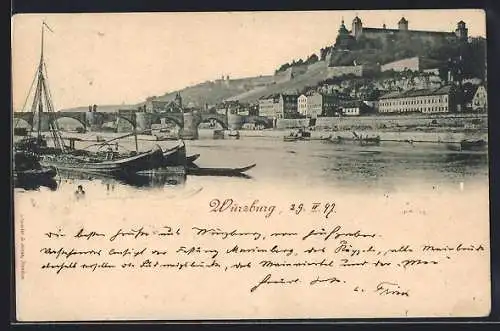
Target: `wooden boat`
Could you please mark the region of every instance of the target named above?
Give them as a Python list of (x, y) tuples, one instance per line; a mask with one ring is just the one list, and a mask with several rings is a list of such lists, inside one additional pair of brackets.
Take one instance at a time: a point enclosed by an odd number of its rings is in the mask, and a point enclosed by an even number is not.
[(311, 133), (302, 129), (297, 129), (299, 130), (290, 132), (290, 134), (286, 136), (283, 137), (284, 141), (289, 142), (296, 141), (309, 140), (311, 136)]
[(377, 136), (367, 137), (369, 136), (363, 137), (362, 135), (358, 135), (357, 133), (353, 131), (352, 134), (354, 135), (355, 141), (359, 142), (360, 145), (364, 146), (368, 146), (379, 145), (381, 140), (380, 137), (381, 136)]
[(476, 140), (465, 139), (457, 143), (447, 143), (446, 146), (447, 149), (453, 151), (457, 151), (478, 152), (484, 152), (488, 150), (487, 142), (484, 140), (480, 139)]
[(483, 151), (487, 150), (487, 143), (486, 141), (482, 139), (477, 139), (479, 140), (462, 140), (460, 143), (460, 149), (466, 151)]
[(186, 161), (187, 165), (192, 164), (200, 157), (200, 154), (193, 154), (195, 155), (187, 156)]
[(56, 176), (58, 171), (53, 167), (43, 167), (40, 163), (40, 158), (36, 154), (23, 151), (14, 151), (13, 166), (13, 173), (14, 179), (28, 182), (31, 181), (36, 181), (40, 179), (52, 178)]
[(240, 134), (239, 131), (235, 130), (230, 130), (232, 131), (229, 131), (227, 135), (231, 138), (238, 139), (240, 138)]
[(366, 137), (361, 136), (354, 133), (354, 137), (341, 137), (343, 136), (330, 137), (322, 139), (322, 140), (327, 141), (338, 144), (349, 143), (356, 143), (361, 145), (362, 146), (374, 146), (379, 145), (381, 141), (380, 136)]
[(161, 149), (158, 145), (157, 147), (147, 152), (128, 157), (112, 160), (102, 160), (102, 158), (98, 158), (81, 156), (76, 156), (68, 154), (54, 155), (47, 155), (42, 158), (41, 164), (45, 166), (52, 166), (58, 169), (67, 170), (84, 171), (84, 172), (109, 174), (114, 176), (127, 175), (143, 170), (153, 169), (163, 162), (163, 154)]
[(213, 139), (224, 139), (224, 130), (214, 130), (213, 133)]
[(379, 145), (380, 143), (380, 136), (375, 136), (377, 137), (370, 137), (360, 138), (359, 141), (360, 145), (364, 146), (368, 146)]
[(248, 166), (239, 168), (215, 168), (187, 167), (187, 175), (204, 176), (229, 176), (231, 177), (244, 175), (245, 172), (255, 167), (256, 163)]
[(160, 164), (156, 168), (171, 166), (186, 166), (187, 162), (186, 151), (186, 147), (184, 142), (182, 141), (180, 144), (172, 148), (163, 151), (163, 158)]

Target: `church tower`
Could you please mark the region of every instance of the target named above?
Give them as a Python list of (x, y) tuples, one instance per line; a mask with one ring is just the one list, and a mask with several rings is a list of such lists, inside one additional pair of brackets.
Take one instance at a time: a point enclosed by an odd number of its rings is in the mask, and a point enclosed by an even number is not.
[(182, 108), (182, 98), (179, 92), (178, 92), (175, 97), (174, 102), (179, 108)]
[(352, 23), (352, 27), (351, 34), (357, 39), (358, 39), (362, 32), (362, 23), (361, 19), (357, 16), (353, 19)]
[(401, 31), (407, 31), (408, 29), (408, 22), (403, 16), (398, 23), (398, 29)]
[(455, 31), (455, 33), (458, 38), (463, 41), (466, 41), (468, 37), (468, 28), (466, 27), (466, 23), (463, 21), (459, 21), (457, 24), (457, 28)]
[(344, 21), (342, 18), (341, 24), (338, 31), (338, 35), (336, 39), (336, 43), (335, 43), (334, 47), (338, 49), (348, 49), (350, 44), (350, 40), (352, 37), (346, 27), (345, 26)]

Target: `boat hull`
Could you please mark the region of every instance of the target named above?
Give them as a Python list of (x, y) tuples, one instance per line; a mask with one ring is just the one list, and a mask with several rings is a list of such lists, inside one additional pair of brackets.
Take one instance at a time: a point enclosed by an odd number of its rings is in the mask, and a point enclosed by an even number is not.
[[(186, 148), (184, 143), (163, 152), (163, 156), (162, 160), (157, 168), (167, 167), (172, 166), (186, 166), (188, 162), (186, 154)], [(195, 159), (197, 158), (195, 154)]]
[(163, 157), (161, 149), (157, 148), (148, 152), (129, 157), (122, 158), (117, 160), (113, 160), (105, 161), (97, 159), (91, 159), (81, 158), (69, 155), (44, 156), (40, 162), (42, 166), (50, 166), (64, 170), (71, 170), (92, 173), (99, 173), (112, 175), (116, 176), (121, 175), (129, 175), (140, 171), (154, 168), (161, 164)]
[(245, 172), (255, 167), (257, 164), (253, 164), (246, 167), (238, 168), (201, 168), (195, 167), (197, 168), (187, 167), (187, 175), (204, 176), (230, 176), (228, 177), (244, 176)]

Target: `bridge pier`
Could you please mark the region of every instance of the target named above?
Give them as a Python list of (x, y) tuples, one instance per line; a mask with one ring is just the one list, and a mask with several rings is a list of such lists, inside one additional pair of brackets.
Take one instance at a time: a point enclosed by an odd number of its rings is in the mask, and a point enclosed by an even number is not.
[(244, 118), (242, 115), (234, 114), (228, 114), (228, 128), (232, 130), (240, 130), (242, 127), (244, 122)]
[(104, 118), (103, 114), (96, 112), (88, 112), (86, 113), (85, 114), (85, 123), (84, 127), (85, 131), (89, 130), (93, 132), (97, 132), (101, 130), (104, 123)]
[(141, 112), (137, 112), (135, 113), (136, 117), (136, 124), (137, 132), (141, 132), (152, 129), (151, 128), (152, 120), (152, 118), (149, 113)]
[(40, 119), (39, 117), (40, 115), (41, 119), (40, 126), (42, 132), (45, 132), (50, 131), (49, 124), (49, 114), (45, 113), (42, 113), (41, 117), (40, 114), (41, 113), (36, 113), (33, 117), (33, 129), (34, 131), (38, 130), (38, 123)]
[(122, 133), (133, 132), (133, 125), (128, 121), (121, 117), (117, 117), (116, 122), (117, 133)]
[(187, 112), (183, 114), (184, 124), (180, 131), (180, 138), (182, 139), (191, 140), (198, 139), (198, 125), (199, 121), (198, 119), (199, 115), (192, 112)]

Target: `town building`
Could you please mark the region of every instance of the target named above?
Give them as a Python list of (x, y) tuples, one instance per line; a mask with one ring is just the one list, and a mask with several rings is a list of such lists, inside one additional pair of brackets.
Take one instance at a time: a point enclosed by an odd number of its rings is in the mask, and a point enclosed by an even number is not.
[(369, 114), (374, 112), (374, 108), (373, 108), (369, 106), (364, 102), (360, 100), (356, 100), (352, 101), (347, 101), (342, 103), (340, 107), (341, 114), (344, 116), (357, 116)]
[(307, 105), (308, 97), (304, 94), (303, 94), (299, 96), (297, 101), (298, 105), (297, 109), (299, 114), (306, 116), (307, 112)]
[(174, 100), (161, 100), (153, 98), (149, 98), (146, 100), (145, 107), (146, 112), (154, 113), (169, 112), (182, 112), (183, 110), (182, 98), (180, 93), (176, 93)]
[(479, 85), (476, 90), (473, 97), (472, 102), (472, 110), (477, 111), (486, 111), (487, 109), (487, 93), (486, 89), (483, 85)]
[(316, 118), (320, 116), (324, 113), (332, 109), (336, 106), (336, 100), (335, 96), (323, 94), (321, 93), (315, 92), (307, 97), (307, 111), (305, 116), (309, 118)]
[(456, 112), (455, 91), (450, 84), (436, 89), (412, 89), (401, 92), (393, 92), (383, 95), (379, 100), (379, 113), (443, 113)]
[(277, 113), (278, 113), (278, 99), (276, 95), (268, 95), (270, 96), (265, 96), (260, 98), (259, 101), (259, 115), (262, 116), (270, 118), (275, 118)]
[(264, 116), (270, 118), (280, 119), (297, 118), (299, 115), (298, 110), (298, 106), (297, 101), (300, 95), (292, 94), (276, 94), (264, 97), (259, 100), (259, 115)]

